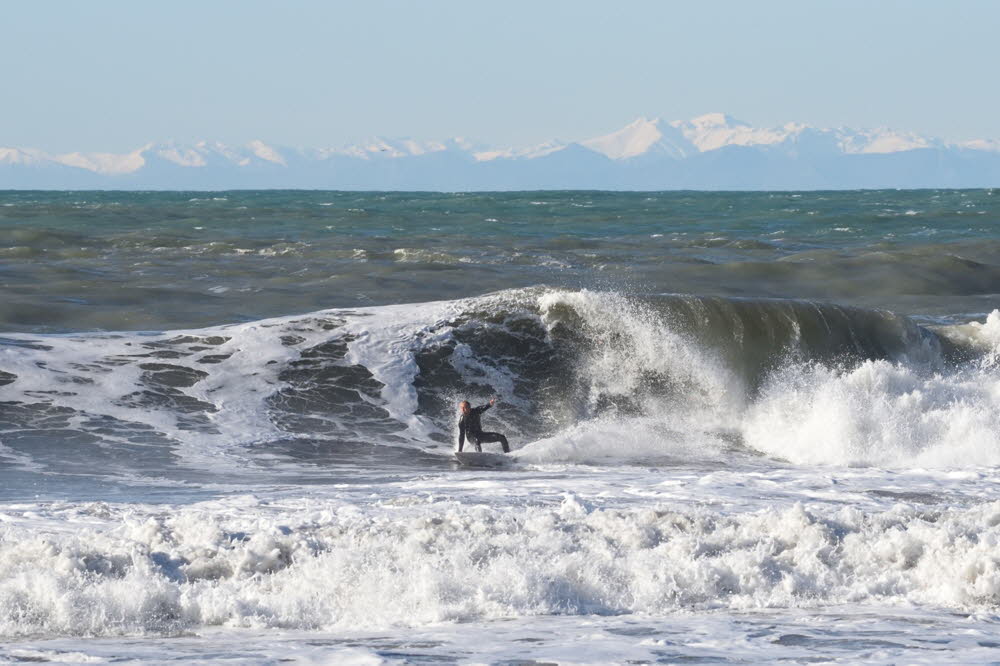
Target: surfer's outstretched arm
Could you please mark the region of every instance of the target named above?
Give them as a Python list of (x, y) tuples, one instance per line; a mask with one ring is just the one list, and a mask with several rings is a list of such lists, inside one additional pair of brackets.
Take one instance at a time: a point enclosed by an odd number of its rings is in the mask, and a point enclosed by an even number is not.
[(458, 445), (458, 452), (462, 452), (465, 439), (465, 435), (464, 428), (460, 426), (459, 430), (460, 430), (459, 434)]

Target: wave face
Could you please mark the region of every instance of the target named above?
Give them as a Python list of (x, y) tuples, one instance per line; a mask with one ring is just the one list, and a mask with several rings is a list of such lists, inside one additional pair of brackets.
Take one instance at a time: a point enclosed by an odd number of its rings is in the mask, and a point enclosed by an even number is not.
[(10, 335), (3, 340), (1, 455), (29, 469), (34, 464), (54, 473), (131, 477), (155, 476), (183, 481), (199, 468), (227, 466), (227, 473), (254, 475), (277, 461), (294, 462), (376, 447), (406, 447), (418, 461), (451, 451), (456, 402), (499, 396), (503, 407), (490, 412), (491, 423), (512, 435), (521, 460), (574, 462), (726, 459), (728, 455), (760, 454), (797, 463), (958, 466), (1000, 463), (997, 421), (996, 313), (986, 323), (929, 329), (891, 313), (801, 301), (728, 299), (669, 295), (633, 300), (616, 293), (535, 288), (449, 302), (330, 311), (239, 325), (155, 334)]

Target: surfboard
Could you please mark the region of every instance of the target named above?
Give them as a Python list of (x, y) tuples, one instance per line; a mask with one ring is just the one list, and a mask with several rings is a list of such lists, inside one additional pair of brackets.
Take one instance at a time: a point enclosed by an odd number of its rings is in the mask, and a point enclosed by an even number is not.
[(506, 455), (482, 452), (472, 452), (465, 451), (454, 453), (457, 460), (462, 466), (469, 467), (502, 467), (508, 465), (512, 462), (511, 458)]

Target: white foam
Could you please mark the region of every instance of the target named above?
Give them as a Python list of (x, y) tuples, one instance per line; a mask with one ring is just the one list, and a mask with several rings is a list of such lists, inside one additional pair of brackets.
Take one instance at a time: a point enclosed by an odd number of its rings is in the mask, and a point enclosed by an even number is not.
[(772, 376), (748, 412), (742, 427), (746, 443), (757, 450), (801, 464), (875, 465), (897, 467), (969, 467), (1000, 464), (1000, 376), (993, 372), (969, 370), (946, 374), (928, 374), (907, 366), (883, 361), (868, 361), (848, 370), (812, 365), (790, 367)]
[(1000, 501), (966, 508), (932, 510), (902, 505), (871, 513), (854, 508), (812, 510), (801, 505), (730, 514), (704, 509), (649, 505), (626, 509), (600, 509), (570, 494), (558, 505), (503, 508), (459, 505), (450, 501), (383, 507), (300, 500), (284, 507), (244, 501), (162, 509), (101, 505), (102, 515), (88, 514), (89, 525), (56, 532), (4, 522), (0, 548), (0, 636), (160, 634), (201, 627), (363, 630), (544, 615), (666, 614), (699, 609), (812, 608), (838, 604), (927, 605), (970, 611), (991, 609), (1000, 599), (1000, 571), (994, 561), (1000, 542)]
[(987, 366), (995, 366), (1000, 359), (1000, 310), (993, 310), (982, 323), (973, 321), (966, 324), (940, 327), (936, 329), (937, 333), (961, 345), (970, 347), (984, 353), (983, 364)]
[(47, 650), (25, 649), (15, 649), (9, 651), (9, 655), (19, 662), (67, 663), (106, 663), (110, 660), (98, 656), (88, 655), (81, 652), (62, 652)]

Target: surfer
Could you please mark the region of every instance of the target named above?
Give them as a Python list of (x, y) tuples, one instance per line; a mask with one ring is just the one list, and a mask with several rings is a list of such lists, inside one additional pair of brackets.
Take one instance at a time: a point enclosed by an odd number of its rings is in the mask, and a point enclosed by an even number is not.
[(504, 453), (509, 453), (509, 447), (507, 439), (503, 434), (492, 432), (483, 432), (481, 424), (481, 414), (495, 404), (497, 398), (491, 398), (490, 403), (473, 408), (468, 401), (464, 400), (459, 403), (461, 415), (459, 422), (459, 429), (458, 452), (462, 451), (466, 438), (474, 445), (477, 452), (482, 452), (481, 443), (500, 442)]

